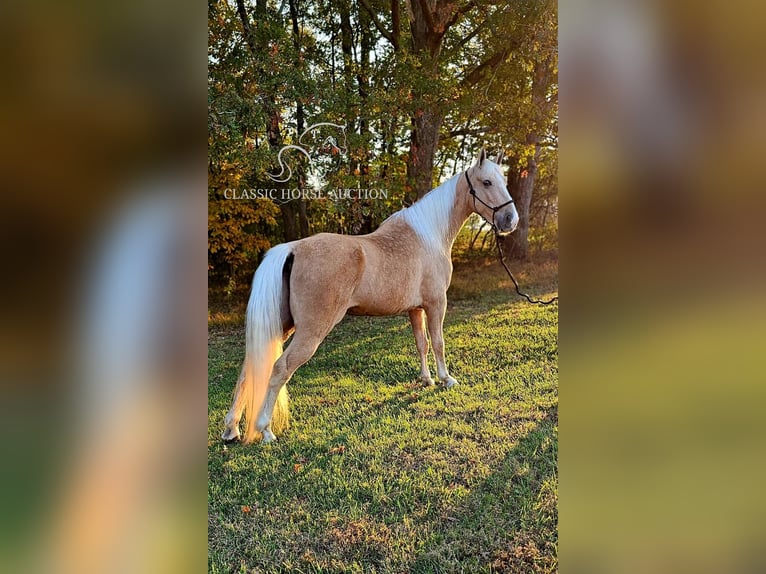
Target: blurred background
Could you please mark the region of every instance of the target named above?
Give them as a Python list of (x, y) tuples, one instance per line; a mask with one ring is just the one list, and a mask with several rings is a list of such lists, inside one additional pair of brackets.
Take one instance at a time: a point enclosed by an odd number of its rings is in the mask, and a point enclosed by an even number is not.
[(763, 7), (753, 2), (646, 2), (621, 0), (561, 3), (560, 9), (561, 99), (560, 156), (562, 293), (560, 342), (561, 346), (560, 555), (563, 572), (763, 572), (764, 519), (766, 515), (763, 406), (766, 393), (763, 351), (766, 308), (764, 297), (765, 246), (763, 229), (766, 78), (759, 60), (764, 52)]
[(0, 96), (0, 161), (3, 192), (0, 196), (0, 244), (2, 251), (0, 370), (2, 383), (0, 453), (0, 572), (189, 572), (205, 570), (206, 510), (206, 392), (205, 249), (206, 245), (205, 2), (111, 2), (9, 2), (0, 9), (0, 33), (3, 86)]
[[(207, 4), (120, 2), (5, 3), (0, 18), (4, 79), (0, 102), (2, 193), (0, 207), (3, 259), (1, 343), (2, 394), (0, 571), (202, 571), (205, 563), (205, 402), (207, 227), (202, 189), (208, 190), (205, 121)], [(766, 81), (763, 71), (762, 6), (753, 2), (579, 1), (560, 5), (560, 153), (562, 293), (560, 555), (564, 572), (763, 572), (764, 510), (764, 268), (763, 206)]]

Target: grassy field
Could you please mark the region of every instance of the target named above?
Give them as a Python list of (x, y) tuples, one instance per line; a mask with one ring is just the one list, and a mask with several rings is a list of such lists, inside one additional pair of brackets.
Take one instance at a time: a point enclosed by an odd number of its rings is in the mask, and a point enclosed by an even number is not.
[[(292, 426), (274, 445), (222, 445), (219, 436), (244, 353), (243, 314), (246, 294), (227, 308), (219, 303), (210, 316), (209, 357), (209, 572), (246, 572), (553, 572), (557, 570), (557, 307), (535, 307), (517, 298), (498, 263), (490, 258), (456, 261), (445, 326), (448, 366), (461, 385), (448, 391), (440, 387), (425, 390), (416, 381), (419, 365), (407, 317), (382, 318), (347, 317), (330, 334), (311, 361), (298, 370), (290, 383)], [(517, 279), (535, 295), (548, 295), (556, 289), (556, 260), (519, 265)]]

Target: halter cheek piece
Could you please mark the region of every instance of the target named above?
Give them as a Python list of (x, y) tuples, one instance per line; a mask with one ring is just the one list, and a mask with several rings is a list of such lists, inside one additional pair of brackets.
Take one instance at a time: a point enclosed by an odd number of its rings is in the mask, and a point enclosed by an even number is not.
[(476, 201), (477, 201), (492, 211), (492, 219), (491, 223), (492, 229), (495, 234), (499, 234), (500, 232), (495, 223), (495, 216), (498, 211), (506, 206), (514, 203), (512, 197), (509, 201), (497, 206), (492, 206), (488, 204), (479, 197), (478, 197), (466, 170), (464, 174), (469, 187), (469, 192), (474, 201), (474, 211), (478, 213), (476, 209)]

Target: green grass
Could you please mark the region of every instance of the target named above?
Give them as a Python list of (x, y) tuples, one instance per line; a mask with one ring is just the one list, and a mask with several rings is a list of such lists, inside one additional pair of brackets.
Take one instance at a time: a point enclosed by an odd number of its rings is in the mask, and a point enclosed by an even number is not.
[[(290, 382), (292, 426), (274, 445), (224, 445), (218, 440), (244, 351), (243, 304), (211, 313), (209, 348), (209, 572), (552, 572), (557, 570), (557, 307), (534, 307), (513, 296), (497, 262), (476, 258), (456, 263), (445, 326), (448, 366), (461, 385), (450, 390), (422, 388), (417, 382), (419, 364), (408, 320), (404, 316), (387, 318), (346, 317), (329, 335), (310, 362), (298, 370)], [(536, 295), (549, 295), (555, 288), (556, 263), (551, 261), (520, 265), (518, 279)]]

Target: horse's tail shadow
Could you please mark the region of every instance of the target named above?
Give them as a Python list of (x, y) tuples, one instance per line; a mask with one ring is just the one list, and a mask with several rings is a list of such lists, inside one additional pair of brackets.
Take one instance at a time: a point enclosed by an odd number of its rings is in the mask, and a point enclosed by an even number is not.
[[(283, 287), (283, 270), (287, 261), (292, 255), (292, 246), (288, 244), (281, 244), (270, 249), (255, 273), (247, 310), (246, 327), (246, 350), (241, 391), (247, 420), (244, 443), (250, 443), (261, 438), (261, 434), (256, 430), (256, 420), (266, 397), (268, 387), (274, 364), (281, 354), (284, 332), (284, 306), (287, 295)], [(280, 392), (274, 409), (271, 430), (278, 434), (286, 429), (289, 423), (289, 400), (286, 384)]]

